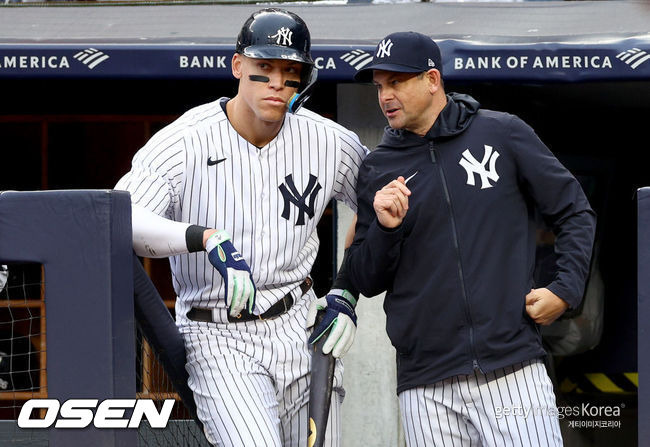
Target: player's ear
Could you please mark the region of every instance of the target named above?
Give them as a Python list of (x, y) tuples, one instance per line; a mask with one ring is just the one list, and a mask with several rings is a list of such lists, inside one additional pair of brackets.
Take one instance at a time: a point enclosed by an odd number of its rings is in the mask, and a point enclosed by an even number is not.
[(232, 72), (233, 76), (237, 79), (241, 79), (242, 75), (242, 71), (243, 57), (239, 53), (235, 53), (232, 58), (231, 65)]

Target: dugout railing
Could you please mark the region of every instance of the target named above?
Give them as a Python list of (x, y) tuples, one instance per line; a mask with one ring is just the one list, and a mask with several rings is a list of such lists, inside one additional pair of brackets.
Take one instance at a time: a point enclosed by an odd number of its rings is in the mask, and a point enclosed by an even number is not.
[[(0, 323), (11, 328), (10, 349), (0, 349), (0, 361), (10, 362), (10, 368), (17, 365), (17, 341), (23, 339), (28, 345), (36, 340), (37, 348), (26, 348), (32, 360), (28, 373), (40, 375), (21, 391), (11, 387), (17, 371), (9, 371), (7, 376), (12, 383), (5, 392), (0, 385), (0, 402), (14, 401), (14, 415), (18, 414), (23, 403), (34, 398), (57, 399), (61, 404), (68, 399), (122, 399), (151, 398), (159, 404), (163, 399), (174, 398), (176, 402), (169, 427), (164, 430), (150, 428), (145, 419), (139, 429), (99, 429), (92, 424), (82, 429), (20, 429), (15, 421), (3, 421), (0, 428), (0, 445), (92, 446), (207, 445), (195, 416), (195, 407), (187, 382), (183, 341), (167, 308), (132, 249), (130, 198), (127, 192), (107, 190), (69, 190), (65, 191), (24, 192), (7, 191), (0, 193), (0, 265), (21, 266), (28, 265), (38, 279), (16, 286), (23, 291), (22, 300), (6, 299), (2, 303), (9, 311), (0, 315)], [(25, 312), (37, 330), (21, 334), (21, 321)], [(131, 413), (128, 407), (123, 416), (128, 419)], [(32, 418), (44, 418), (43, 410)]]

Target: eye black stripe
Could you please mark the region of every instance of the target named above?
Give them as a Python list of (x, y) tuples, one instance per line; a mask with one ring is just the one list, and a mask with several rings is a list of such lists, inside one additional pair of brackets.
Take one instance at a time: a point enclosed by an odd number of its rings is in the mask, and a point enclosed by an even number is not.
[(249, 75), (249, 78), (251, 81), (258, 82), (268, 83), (270, 80), (270, 78), (265, 76), (257, 75)]

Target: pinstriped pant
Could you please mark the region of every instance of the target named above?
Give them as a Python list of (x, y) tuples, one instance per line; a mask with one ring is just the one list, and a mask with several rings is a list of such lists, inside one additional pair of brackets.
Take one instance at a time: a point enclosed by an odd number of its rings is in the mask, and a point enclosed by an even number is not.
[[(305, 326), (309, 300), (314, 299), (312, 290), (303, 297), (286, 313), (272, 320), (217, 324), (186, 321), (178, 327), (185, 340), (189, 378), (188, 385), (194, 394), (198, 416), (204, 424), (207, 439), (216, 446), (237, 447), (259, 446), (264, 447), (303, 447), (307, 444), (308, 428), (308, 409), (311, 355), (306, 342), (308, 335)], [(337, 361), (325, 446), (334, 447), (339, 445), (340, 433), (340, 405), (343, 397), (342, 380), (342, 365)]]
[(478, 373), (454, 376), (431, 385), (406, 390), (399, 394), (402, 421), (408, 447), (437, 446), (563, 446), (553, 388), (544, 365), (540, 360), (531, 360), (507, 367), (486, 374)]

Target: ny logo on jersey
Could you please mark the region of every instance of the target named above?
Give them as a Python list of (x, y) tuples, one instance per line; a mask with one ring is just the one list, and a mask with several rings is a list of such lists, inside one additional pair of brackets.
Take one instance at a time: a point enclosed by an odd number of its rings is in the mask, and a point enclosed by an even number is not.
[[(310, 218), (314, 218), (314, 204), (317, 194), (322, 187), (317, 181), (317, 177), (310, 174), (308, 184), (303, 193), (299, 192), (295, 185), (291, 174), (285, 177), (285, 182), (278, 187), (284, 199), (284, 207), (281, 216), (289, 221), (290, 213), (290, 203), (293, 203), (298, 209), (298, 217), (296, 223), (297, 226), (305, 224), (304, 215), (307, 214)], [(305, 202), (309, 196), (309, 205)]]
[(379, 45), (377, 50), (376, 57), (381, 58), (386, 57), (390, 57), (391, 47), (392, 49), (393, 44), (390, 38), (387, 40), (382, 40)]
[(268, 37), (271, 39), (275, 39), (275, 43), (278, 45), (291, 46), (292, 44), (292, 32), (289, 28), (283, 27), (277, 30), (276, 34)]
[[(489, 179), (497, 183), (499, 176), (495, 168), (496, 161), (499, 156), (499, 152), (493, 150), (492, 146), (484, 145), (484, 155), (481, 162), (477, 161), (468, 149), (462, 153), (462, 157), (459, 163), (466, 171), (467, 175), (467, 185), (474, 186), (475, 184), (475, 174), (479, 174), (481, 181), (481, 189), (485, 189), (493, 187), (495, 185), (490, 184)], [(486, 170), (486, 166), (489, 161), (489, 169)]]

